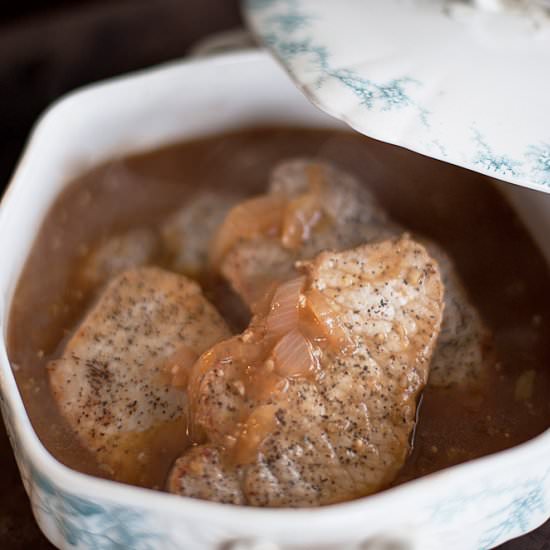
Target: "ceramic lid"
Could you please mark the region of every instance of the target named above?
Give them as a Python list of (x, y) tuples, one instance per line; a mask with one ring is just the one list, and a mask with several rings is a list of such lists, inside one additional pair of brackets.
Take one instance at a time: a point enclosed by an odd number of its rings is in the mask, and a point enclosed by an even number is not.
[[(279, 59), (308, 98), (320, 108), (368, 136), (523, 186), (550, 192), (550, 16), (541, 3), (547, 0), (478, 0), (478, 6), (456, 0), (246, 0), (245, 14), (254, 33)], [(502, 2), (512, 8), (502, 10)]]

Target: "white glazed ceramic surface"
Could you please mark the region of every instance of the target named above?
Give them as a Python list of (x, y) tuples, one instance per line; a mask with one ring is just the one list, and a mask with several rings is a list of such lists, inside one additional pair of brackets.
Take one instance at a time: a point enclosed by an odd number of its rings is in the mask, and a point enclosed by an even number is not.
[[(3, 337), (0, 346), (0, 404), (26, 488), (40, 526), (53, 543), (62, 548), (128, 549), (319, 550), (482, 550), (533, 529), (550, 516), (550, 432), (510, 451), (465, 464), (365, 499), (312, 510), (271, 510), (232, 506), (178, 497), (89, 477), (62, 466), (42, 447), (27, 418), (7, 357), (5, 345), (6, 323), (14, 288), (37, 231), (50, 206), (69, 178), (115, 155), (144, 150), (181, 139), (254, 124), (270, 123), (328, 127), (341, 125), (311, 106), (266, 53), (254, 52), (175, 64), (87, 88), (62, 100), (43, 117), (34, 132), (0, 208), (0, 247), (3, 256), (0, 271), (0, 321)], [(540, 238), (548, 233), (550, 197), (510, 187), (514, 198)]]
[[(245, 11), (252, 30), (277, 57), (310, 100), (324, 110), (366, 135), (501, 179), (550, 193), (550, 18), (539, 9), (502, 11), (476, 9), (463, 0), (245, 0)], [(494, 0), (484, 0), (483, 4), (502, 4)]]

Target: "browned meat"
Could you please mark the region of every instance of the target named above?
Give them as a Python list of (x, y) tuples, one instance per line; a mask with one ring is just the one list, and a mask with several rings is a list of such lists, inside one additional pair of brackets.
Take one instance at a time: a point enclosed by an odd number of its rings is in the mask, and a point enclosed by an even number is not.
[(488, 374), (489, 365), (494, 359), (492, 338), (489, 331), (483, 322), (476, 308), (471, 302), (450, 258), (440, 247), (431, 242), (426, 242), (425, 245), (429, 252), (438, 262), (445, 288), (444, 300), (445, 306), (441, 330), (431, 363), (429, 382), (430, 386), (445, 387), (456, 385), (472, 388), (479, 385)]
[(182, 483), (185, 483), (185, 495), (206, 500), (215, 500), (222, 503), (245, 504), (244, 494), (241, 488), (238, 469), (227, 463), (221, 455), (220, 449), (214, 447), (198, 445), (188, 450), (185, 455), (177, 460), (171, 473), (168, 483), (168, 490), (173, 493), (182, 493)]
[(202, 274), (208, 266), (208, 252), (211, 241), (227, 213), (242, 197), (235, 193), (206, 191), (201, 191), (171, 216), (161, 227), (161, 233), (164, 247), (169, 257), (171, 267), (178, 272), (196, 276)]
[(164, 460), (172, 460), (182, 449), (185, 442), (186, 424), (183, 392), (171, 386), (171, 366), (185, 357), (192, 361), (213, 344), (229, 336), (225, 323), (203, 296), (197, 284), (181, 276), (150, 267), (134, 269), (122, 273), (107, 286), (96, 303), (67, 343), (61, 357), (49, 365), (50, 382), (53, 394), (61, 412), (84, 446), (93, 452), (104, 469), (116, 479), (146, 485), (152, 484), (154, 454), (166, 450)]
[(300, 268), (305, 275), (282, 284), (243, 334), (215, 346), (194, 365), (189, 386), (194, 431), (203, 435), (203, 445), (192, 449), (177, 461), (168, 482), (171, 492), (205, 499), (262, 506), (312, 506), (332, 503), (371, 493), (390, 483), (406, 460), (415, 419), (417, 397), (427, 381), (430, 360), (440, 326), (443, 308), (443, 288), (437, 266), (423, 247), (406, 236), (338, 253), (325, 252)]
[[(254, 233), (245, 236), (239, 235), (220, 262), (220, 270), (244, 301), (253, 308), (255, 302), (273, 280), (285, 280), (295, 275), (295, 261), (309, 259), (323, 250), (344, 250), (365, 243), (400, 234), (404, 229), (390, 220), (372, 195), (352, 176), (330, 165), (303, 159), (282, 162), (273, 170), (268, 196), (283, 197), (287, 201), (281, 217), (297, 217), (300, 229), (300, 219), (315, 220), (315, 206), (318, 211), (316, 223), (311, 225), (306, 235), (291, 246), (285, 242), (285, 223), (270, 232)], [(426, 240), (422, 240), (432, 256), (438, 260), (445, 285), (445, 310), (441, 332), (433, 358), (429, 384), (442, 387), (455, 384), (476, 385), (486, 373), (488, 362), (491, 358), (489, 333), (475, 308), (470, 301), (451, 260), (439, 246)], [(220, 232), (227, 232), (227, 227), (222, 226)]]
[[(294, 272), (294, 263), (298, 260), (311, 259), (324, 250), (344, 250), (378, 239), (399, 234), (369, 191), (355, 178), (329, 164), (314, 162), (304, 159), (299, 159), (284, 162), (276, 166), (272, 174), (268, 195), (273, 201), (284, 200), (282, 215), (276, 221), (278, 226), (259, 233), (251, 230), (247, 236), (235, 235), (235, 240), (219, 262), (220, 271), (229, 281), (238, 294), (249, 304), (254, 302), (270, 282), (290, 278)], [(224, 236), (231, 231), (227, 219), (218, 232)]]

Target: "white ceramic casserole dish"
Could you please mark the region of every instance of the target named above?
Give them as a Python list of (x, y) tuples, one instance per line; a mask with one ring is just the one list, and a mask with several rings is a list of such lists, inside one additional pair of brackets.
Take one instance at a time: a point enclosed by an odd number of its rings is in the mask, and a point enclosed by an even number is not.
[[(5, 340), (10, 303), (21, 271), (37, 233), (51, 204), (72, 177), (113, 156), (155, 148), (167, 143), (247, 125), (288, 123), (313, 127), (337, 127), (341, 125), (310, 105), (266, 52), (248, 52), (173, 64), (86, 88), (58, 102), (38, 123), (0, 208), (0, 322), (3, 336), (0, 346), (0, 404), (24, 483), (39, 525), (49, 539), (60, 548), (205, 549), (303, 549), (482, 550), (536, 528), (550, 516), (550, 431), (516, 448), (443, 471), (367, 498), (317, 509), (285, 510), (245, 508), (183, 498), (94, 478), (64, 467), (43, 448), (26, 414), (7, 356)], [(545, 240), (550, 228), (550, 197), (507, 185), (506, 191), (550, 259), (550, 244)]]

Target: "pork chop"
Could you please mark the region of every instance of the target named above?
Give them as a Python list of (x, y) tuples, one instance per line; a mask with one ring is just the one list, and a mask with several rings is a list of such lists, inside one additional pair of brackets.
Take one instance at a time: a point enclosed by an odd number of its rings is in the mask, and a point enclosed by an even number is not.
[(445, 308), (440, 332), (430, 368), (429, 385), (435, 387), (459, 386), (472, 389), (478, 387), (489, 373), (489, 365), (494, 359), (494, 352), (491, 334), (483, 322), (477, 309), (472, 303), (449, 256), (439, 246), (432, 242), (425, 241), (424, 244), (432, 257), (437, 259), (445, 289), (444, 298)]
[(424, 247), (406, 236), (337, 253), (327, 251), (299, 267), (304, 274), (279, 286), (267, 308), (256, 314), (246, 332), (216, 346), (202, 356), (193, 368), (188, 389), (195, 437), (202, 437), (202, 445), (193, 448), (177, 460), (168, 481), (170, 492), (223, 502), (276, 507), (298, 507), (324, 505), (370, 494), (390, 483), (404, 463), (410, 447), (418, 396), (427, 381), (431, 355), (439, 332), (443, 309), (443, 287), (436, 262), (429, 256)]
[[(401, 232), (390, 221), (371, 193), (353, 176), (329, 164), (303, 159), (281, 162), (273, 170), (267, 196), (274, 201), (283, 201), (284, 205), (281, 216), (276, 221), (277, 226), (262, 232), (251, 232), (246, 236), (237, 235), (232, 245), (218, 262), (220, 272), (247, 304), (251, 305), (271, 282), (285, 280), (294, 275), (294, 263), (299, 260), (311, 259), (324, 250), (345, 250), (373, 240), (396, 235)], [(232, 221), (228, 215), (218, 234), (225, 237), (229, 230), (228, 226)]]
[[(303, 216), (308, 214), (308, 198), (315, 201), (324, 218), (311, 227), (309, 233), (292, 248), (284, 244), (284, 222), (276, 230), (239, 238), (228, 250), (220, 264), (220, 270), (248, 306), (254, 309), (254, 304), (273, 281), (283, 281), (296, 275), (295, 262), (313, 257), (323, 250), (345, 250), (359, 245), (402, 233), (404, 229), (389, 218), (371, 193), (354, 177), (331, 165), (305, 159), (284, 161), (276, 166), (272, 173), (268, 196), (283, 197), (287, 201), (286, 210), (292, 212), (292, 204), (300, 206), (301, 201)], [(445, 309), (440, 336), (433, 357), (429, 384), (441, 388), (452, 385), (473, 386), (478, 384), (486, 374), (490, 353), (490, 336), (477, 310), (472, 304), (462, 284), (452, 261), (439, 245), (426, 239), (421, 239), (430, 254), (438, 260), (445, 285)], [(220, 233), (228, 229), (222, 225)]]
[(49, 364), (49, 378), (54, 398), (62, 414), (83, 445), (96, 455), (98, 463), (115, 479), (148, 486), (157, 481), (151, 462), (163, 457), (164, 462), (173, 460), (185, 445), (186, 419), (184, 412), (185, 394), (171, 384), (172, 375), (169, 370), (176, 359), (180, 362), (182, 357), (191, 358), (191, 364), (202, 352), (229, 335), (224, 321), (203, 296), (198, 285), (184, 277), (152, 267), (127, 270), (110, 282), (67, 343), (61, 357)]
[(164, 222), (161, 227), (161, 235), (164, 247), (169, 258), (171, 268), (179, 272), (194, 276), (200, 275), (208, 268), (208, 253), (211, 240), (222, 223), (227, 213), (242, 197), (233, 192), (215, 191), (207, 191), (199, 192)]
[(96, 242), (88, 252), (79, 273), (79, 282), (87, 286), (94, 287), (108, 281), (123, 271), (148, 264), (154, 258), (158, 242), (157, 237), (152, 230), (142, 227), (119, 233), (107, 239)]

